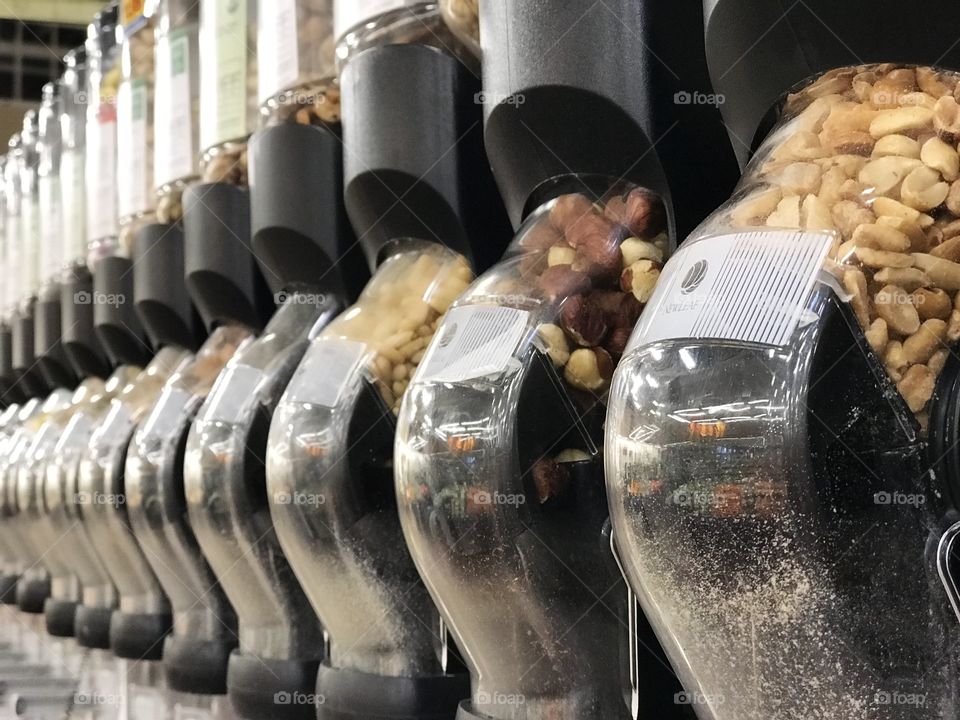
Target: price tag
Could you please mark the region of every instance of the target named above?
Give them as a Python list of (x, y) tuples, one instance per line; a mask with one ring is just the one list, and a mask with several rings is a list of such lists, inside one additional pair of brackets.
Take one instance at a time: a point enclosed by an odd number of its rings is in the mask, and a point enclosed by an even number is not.
[(416, 376), (419, 381), (458, 382), (501, 374), (513, 366), (522, 342), (530, 338), (529, 312), (512, 308), (479, 305), (454, 308), (447, 313)]
[(664, 340), (680, 338), (722, 339), (781, 346), (786, 345), (797, 328), (804, 312), (804, 305), (816, 281), (833, 239), (830, 234), (795, 231), (762, 231), (744, 232), (705, 239), (684, 247), (669, 261), (633, 335), (628, 349)]
[[(268, 3), (261, 1), (258, 22), (258, 64), (259, 98), (261, 103), (295, 84), (299, 76), (299, 43), (296, 2), (292, 0), (273, 0)], [(307, 52), (316, 52), (316, 48), (307, 48)]]
[(232, 424), (238, 422), (242, 417), (246, 408), (257, 401), (256, 389), (264, 376), (260, 369), (244, 365), (234, 365), (226, 370), (218, 379), (204, 407), (203, 420), (211, 422), (224, 422)]
[(316, 340), (312, 344), (288, 387), (287, 396), (293, 402), (311, 403), (331, 408), (337, 405), (344, 391), (353, 379), (358, 378), (368, 350), (365, 343), (345, 339), (332, 338)]

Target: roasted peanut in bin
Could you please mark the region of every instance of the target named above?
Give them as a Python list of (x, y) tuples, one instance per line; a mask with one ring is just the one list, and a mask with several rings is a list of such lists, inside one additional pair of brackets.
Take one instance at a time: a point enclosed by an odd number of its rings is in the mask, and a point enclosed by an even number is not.
[(531, 227), (519, 240), (524, 253), (520, 260), (521, 285), (531, 282), (545, 301), (560, 304), (556, 322), (540, 325), (540, 339), (554, 365), (573, 389), (601, 395), (606, 392), (616, 365), (623, 353), (634, 326), (652, 294), (669, 251), (665, 209), (661, 201), (648, 191), (639, 188), (609, 198), (603, 203), (594, 203), (583, 194), (567, 194), (558, 198), (547, 215)]
[(869, 344), (884, 362), (887, 373), (922, 426), (926, 426), (928, 405), (951, 346), (960, 339), (960, 107), (960, 74), (929, 68), (886, 64), (859, 66), (830, 71), (786, 100), (784, 114), (788, 119), (766, 140), (748, 170), (740, 192), (728, 208), (728, 220), (734, 228), (763, 227), (835, 231), (830, 269), (839, 276)]
[(371, 352), (369, 372), (385, 403), (397, 414), (404, 393), (447, 309), (472, 281), (473, 273), (465, 258), (441, 246), (426, 243), (417, 249), (400, 252), (388, 259), (367, 286), (357, 303), (345, 312), (325, 330), (324, 337), (340, 337), (366, 343)]

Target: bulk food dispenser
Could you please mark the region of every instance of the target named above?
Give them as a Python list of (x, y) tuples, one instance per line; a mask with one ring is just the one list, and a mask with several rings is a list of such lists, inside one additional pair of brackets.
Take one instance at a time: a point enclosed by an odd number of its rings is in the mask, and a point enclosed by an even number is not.
[[(521, 229), (502, 261), (473, 284), (449, 309), (408, 389), (399, 415), (395, 457), (396, 489), (404, 533), (417, 567), (468, 662), (473, 692), (460, 706), (458, 718), (661, 718), (682, 716), (686, 708), (673, 702), (679, 687), (658, 647), (631, 607), (611, 551), (600, 453), (607, 385), (633, 326), (652, 291), (676, 237), (713, 207), (733, 168), (713, 106), (683, 102), (684, 92), (706, 96), (702, 58), (693, 53), (699, 19), (695, 8), (629, 1), (592, 9), (529, 1), (484, 3), (480, 8), (483, 51), (486, 148), (510, 216)], [(690, 174), (710, 174), (709, 192), (691, 192), (683, 183)]]
[(152, 139), (153, 25), (135, 3), (125, 3), (123, 18), (115, 3), (96, 15), (87, 45), (89, 58), (87, 124), (86, 199), (88, 230), (87, 265), (93, 276), (92, 306), (95, 331), (112, 365), (143, 365), (150, 354), (133, 302), (134, 277), (131, 257), (135, 232), (153, 216), (152, 173)]
[(63, 227), (60, 179), (62, 150), (61, 118), (63, 110), (63, 94), (61, 80), (44, 85), (42, 102), (38, 112), (37, 167), (38, 218), (39, 232), (38, 260), (40, 283), (35, 313), (34, 353), (41, 373), (50, 387), (71, 387), (77, 384), (77, 377), (69, 363), (62, 344), (61, 300), (62, 248), (61, 234)]
[[(235, 712), (242, 717), (313, 717), (316, 672), (323, 655), (323, 630), (284, 557), (271, 523), (263, 470), (270, 419), (284, 389), (311, 340), (329, 321), (367, 277), (342, 208), (341, 142), (338, 136), (339, 101), (330, 115), (326, 90), (334, 84), (331, 11), (328, 2), (302, 3), (260, 3), (258, 15), (259, 92), (263, 99), (262, 129), (250, 141), (250, 158), (252, 247), (259, 266), (279, 308), (260, 337), (232, 358), (196, 417), (188, 437), (184, 463), (186, 495), (191, 525), (201, 548), (237, 614), (239, 647), (230, 654), (227, 679), (228, 693)], [(295, 123), (287, 98), (315, 98), (299, 117), (319, 125)], [(303, 35), (305, 44), (291, 42), (304, 27), (326, 30), (323, 36)], [(321, 127), (317, 106), (332, 125)]]
[(607, 481), (616, 536), (628, 575), (702, 719), (827, 718), (886, 720), (954, 718), (960, 709), (957, 576), (956, 361), (952, 348), (960, 337), (958, 228), (960, 112), (957, 99), (960, 57), (950, 30), (959, 10), (950, 3), (931, 3), (913, 15), (896, 3), (809, 3), (784, 13), (772, 3), (707, 2), (707, 51), (715, 86), (727, 96), (723, 110), (729, 129), (755, 152), (731, 201), (701, 225), (669, 265), (615, 378), (607, 427)]
[(394, 418), (411, 377), (448, 305), (471, 283), (474, 267), (485, 268), (503, 248), (496, 244), (510, 229), (483, 155), (480, 109), (474, 100), (480, 84), (453, 54), (417, 42), (393, 42), (387, 35), (344, 58), (340, 78), (345, 159), (345, 204), (374, 274), (356, 304), (344, 312), (313, 341), (274, 415), (267, 451), (268, 498), (281, 545), (324, 627), (329, 652), (316, 680), (317, 718), (453, 718), (458, 702), (469, 693), (469, 680), (403, 542), (392, 484)]
[[(86, 192), (88, 75), (89, 69), (87, 47), (78, 47), (65, 55), (65, 70), (60, 83), (61, 103), (60, 127), (61, 143), (59, 189), (61, 228), (57, 238), (51, 240), (60, 243), (62, 266), (59, 270), (60, 310), (63, 349), (69, 363), (78, 377), (96, 376), (107, 377), (109, 370), (105, 355), (94, 330), (93, 317), (93, 278), (87, 266), (87, 229)], [(87, 29), (90, 44), (99, 44), (98, 25), (92, 22)], [(113, 205), (109, 198), (100, 196), (97, 201), (102, 205)]]
[(24, 115), (22, 132), (11, 137), (6, 172), (6, 184), (8, 215), (8, 233), (13, 233), (15, 259), (11, 266), (19, 269), (16, 280), (17, 304), (12, 329), (12, 357), (14, 373), (31, 394), (44, 395), (49, 387), (38, 366), (35, 353), (35, 314), (37, 294), (39, 287), (39, 206), (37, 137), (38, 131), (37, 111), (30, 110)]
[[(11, 245), (11, 223), (16, 223), (16, 218), (9, 220), (7, 209), (6, 174), (7, 155), (2, 155), (0, 159), (0, 181), (3, 185), (3, 190), (0, 194), (0, 239), (2, 246), (0, 253), (0, 270), (5, 281), (0, 296), (2, 307), (0, 311), (0, 405), (7, 407), (25, 401), (25, 395), (18, 383), (13, 368), (12, 343), (12, 328), (16, 298), (16, 291), (14, 283), (10, 281), (6, 268), (10, 267), (8, 257)], [(16, 413), (10, 419), (15, 419)]]

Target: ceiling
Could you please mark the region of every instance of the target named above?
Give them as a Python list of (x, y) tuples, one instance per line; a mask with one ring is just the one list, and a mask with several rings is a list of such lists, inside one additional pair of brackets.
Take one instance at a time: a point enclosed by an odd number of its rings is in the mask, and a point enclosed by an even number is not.
[(106, 4), (106, 0), (0, 0), (0, 18), (5, 18), (30, 21), (81, 25), (85, 25), (92, 19), (93, 15)]

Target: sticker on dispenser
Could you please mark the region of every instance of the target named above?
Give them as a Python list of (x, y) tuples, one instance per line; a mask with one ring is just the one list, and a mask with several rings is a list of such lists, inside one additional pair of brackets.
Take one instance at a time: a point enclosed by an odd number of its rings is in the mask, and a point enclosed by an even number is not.
[(195, 154), (190, 133), (182, 130), (191, 126), (194, 107), (193, 89), (191, 85), (191, 35), (184, 31), (175, 31), (159, 40), (156, 47), (155, 99), (154, 108), (154, 187), (159, 188), (166, 184), (194, 175)]
[(668, 262), (630, 342), (630, 349), (663, 340), (684, 338), (732, 340), (778, 346), (786, 346), (804, 316), (805, 303), (811, 292), (833, 241), (831, 234), (784, 230), (744, 232), (704, 239), (683, 248)]
[(511, 368), (520, 345), (529, 335), (529, 312), (512, 308), (488, 306), (466, 306), (452, 309), (447, 314), (422, 364), (422, 371), (418, 373), (418, 379), (425, 381), (448, 382), (461, 382), (502, 373)]
[(259, 16), (258, 39), (258, 79), (259, 99), (262, 103), (295, 83), (299, 76), (297, 4), (294, 0), (276, 0), (271, 4), (270, 12)]
[(208, 400), (203, 415), (204, 421), (234, 423), (240, 420), (244, 412), (256, 399), (255, 390), (263, 378), (263, 374), (260, 369), (245, 365), (236, 365), (231, 367), (218, 379)]
[(316, 341), (310, 348), (289, 386), (288, 399), (295, 402), (309, 403), (331, 408), (336, 406), (352, 378), (356, 377), (357, 372), (367, 353), (367, 347), (365, 343), (344, 339), (332, 338)]
[(178, 387), (165, 387), (151, 413), (143, 424), (141, 433), (143, 437), (162, 438), (168, 437), (179, 428), (185, 416), (184, 411), (188, 406), (192, 397), (190, 393)]

